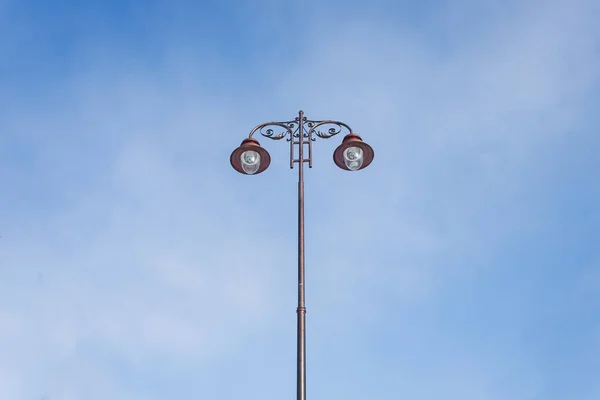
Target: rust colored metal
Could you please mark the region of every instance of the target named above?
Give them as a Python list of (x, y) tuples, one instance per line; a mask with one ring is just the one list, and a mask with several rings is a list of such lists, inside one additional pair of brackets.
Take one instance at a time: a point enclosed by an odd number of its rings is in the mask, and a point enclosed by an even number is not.
[[(298, 290), (297, 321), (297, 400), (306, 400), (306, 315), (305, 292), (305, 245), (304, 212), (304, 163), (308, 163), (309, 168), (312, 168), (312, 145), (316, 138), (328, 139), (344, 131), (348, 133), (344, 138), (342, 144), (334, 151), (334, 161), (338, 167), (348, 171), (343, 159), (343, 151), (350, 146), (360, 147), (363, 151), (363, 163), (360, 169), (364, 168), (372, 162), (374, 155), (372, 148), (361, 140), (359, 135), (354, 134), (349, 126), (342, 122), (330, 120), (315, 121), (306, 119), (303, 111), (299, 111), (299, 115), (294, 120), (279, 122), (269, 122), (256, 126), (238, 148), (231, 154), (230, 161), (234, 169), (244, 174), (241, 163), (241, 154), (247, 150), (253, 150), (259, 153), (261, 157), (261, 164), (256, 174), (264, 171), (270, 165), (270, 157), (268, 153), (253, 136), (257, 132), (267, 138), (274, 140), (286, 139), (290, 144), (290, 168), (294, 169), (294, 164), (298, 163)], [(304, 144), (308, 144), (308, 158), (305, 158)]]
[(260, 165), (258, 170), (254, 175), (258, 174), (262, 172), (267, 169), (270, 164), (270, 156), (268, 152), (259, 144), (258, 140), (251, 138), (244, 139), (240, 146), (233, 151), (230, 157), (230, 162), (233, 168), (237, 171), (243, 174), (247, 174), (242, 167), (241, 160), (241, 156), (245, 151), (252, 150), (257, 152), (260, 156)]
[(374, 156), (374, 152), (370, 145), (364, 142), (358, 134), (352, 133), (345, 136), (340, 146), (338, 146), (334, 152), (333, 157), (335, 163), (340, 169), (351, 171), (345, 164), (343, 155), (345, 150), (350, 147), (359, 147), (363, 152), (363, 161), (362, 165), (359, 169), (363, 169), (369, 165), (373, 160)]
[(305, 253), (304, 220), (304, 181), (303, 176), (304, 156), (304, 131), (303, 127), (304, 123), (304, 113), (300, 110), (298, 119), (299, 123), (299, 164), (298, 187), (298, 296), (297, 319), (297, 400), (306, 400), (306, 336), (305, 327), (306, 323), (305, 318), (306, 314), (305, 301)]

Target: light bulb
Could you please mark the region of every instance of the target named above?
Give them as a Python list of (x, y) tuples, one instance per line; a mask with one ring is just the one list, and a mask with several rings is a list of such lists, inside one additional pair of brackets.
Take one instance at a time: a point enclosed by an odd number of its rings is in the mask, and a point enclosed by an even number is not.
[(242, 169), (248, 174), (253, 174), (257, 172), (260, 166), (260, 156), (258, 152), (251, 150), (249, 150), (242, 153), (241, 158)]
[(361, 148), (353, 146), (346, 149), (343, 154), (345, 164), (349, 169), (353, 171), (358, 170), (362, 166), (363, 160), (363, 152)]

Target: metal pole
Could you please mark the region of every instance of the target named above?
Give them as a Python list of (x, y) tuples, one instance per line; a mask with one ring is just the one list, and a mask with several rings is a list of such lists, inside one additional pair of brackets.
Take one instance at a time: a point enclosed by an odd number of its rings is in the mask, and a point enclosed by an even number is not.
[[(270, 162), (270, 157), (267, 151), (260, 146), (257, 140), (252, 137), (257, 132), (268, 139), (281, 140), (289, 135), (290, 147), (290, 168), (293, 168), (295, 163), (299, 163), (298, 196), (298, 296), (297, 319), (297, 400), (306, 400), (306, 343), (305, 320), (306, 313), (305, 302), (305, 243), (304, 220), (304, 190), (303, 169), (305, 160), (312, 168), (312, 145), (313, 135), (323, 139), (328, 139), (337, 135), (344, 130), (348, 132), (342, 143), (334, 152), (334, 163), (343, 170), (351, 170), (344, 162), (343, 153), (350, 146), (358, 146), (364, 153), (364, 160), (361, 169), (369, 165), (374, 157), (373, 149), (367, 144), (345, 123), (333, 120), (305, 120), (304, 113), (301, 109), (298, 117), (291, 121), (276, 122), (274, 121), (261, 124), (255, 127), (250, 133), (248, 138), (243, 141), (241, 146), (234, 150), (230, 157), (230, 162), (235, 170), (243, 174), (253, 174), (246, 171), (242, 157), (245, 151), (257, 151), (266, 162), (254, 173), (259, 173), (265, 170)], [(308, 146), (308, 158), (304, 159), (304, 142), (305, 136), (304, 126), (305, 122), (309, 129), (306, 133)], [(298, 158), (294, 157), (294, 145), (299, 145)], [(284, 129), (281, 133), (276, 134), (275, 129)], [(327, 125), (334, 126), (325, 130), (321, 128)]]
[(306, 307), (305, 309), (304, 263), (305, 259), (304, 254), (304, 191), (303, 168), (304, 161), (303, 154), (303, 148), (304, 130), (303, 125), (304, 114), (302, 110), (299, 113), (299, 169), (298, 192), (298, 296), (297, 321), (297, 400), (306, 400), (306, 358), (305, 335), (305, 321)]

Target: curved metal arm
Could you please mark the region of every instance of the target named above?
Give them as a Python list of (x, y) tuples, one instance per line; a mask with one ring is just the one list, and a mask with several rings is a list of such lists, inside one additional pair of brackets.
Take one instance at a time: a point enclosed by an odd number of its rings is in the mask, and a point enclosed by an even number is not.
[[(249, 135), (250, 139), (257, 131), (264, 137), (275, 140), (280, 140), (289, 135), (288, 141), (300, 134), (298, 131), (299, 126), (298, 121), (298, 117), (293, 121), (288, 121), (276, 122), (274, 121), (261, 124), (252, 129)], [(313, 134), (323, 139), (328, 139), (340, 133), (345, 129), (349, 133), (353, 132), (350, 126), (340, 121), (328, 120), (316, 121), (304, 119), (304, 123), (310, 130), (302, 132), (305, 138), (310, 138), (311, 141), (315, 141)], [(335, 125), (335, 127), (331, 127), (325, 131), (322, 131), (317, 128), (328, 125)], [(272, 127), (283, 128), (283, 131), (275, 134), (276, 130)]]
[[(351, 127), (344, 123), (339, 121), (327, 120), (322, 121), (307, 121), (306, 123), (310, 128), (308, 132), (306, 137), (310, 138), (313, 142), (316, 138), (312, 137), (313, 133), (320, 138), (327, 139), (332, 137), (342, 132), (344, 128), (349, 132), (347, 133), (352, 133)], [(336, 127), (331, 127), (325, 132), (316, 129), (324, 125), (336, 125)]]
[[(289, 134), (291, 139), (294, 133), (294, 129), (297, 125), (297, 121), (286, 121), (284, 122), (268, 122), (257, 126), (250, 132), (249, 137), (251, 138), (257, 131), (263, 136), (275, 140), (279, 140), (285, 138)], [(285, 131), (275, 134), (275, 129), (270, 128), (263, 132), (263, 129), (269, 127), (276, 127), (283, 128)]]
[[(312, 143), (317, 140), (315, 136), (324, 139), (328, 139), (341, 133), (346, 130), (348, 134), (352, 134), (353, 132), (350, 126), (342, 122), (333, 120), (307, 120), (304, 114), (301, 110), (298, 117), (290, 121), (283, 121), (279, 122), (273, 121), (264, 123), (256, 126), (249, 134), (250, 139), (257, 131), (264, 137), (274, 140), (280, 140), (286, 138), (290, 145), (290, 168), (294, 169), (294, 164), (299, 163), (301, 167), (307, 161), (309, 168), (312, 168)], [(304, 157), (304, 145), (308, 144), (308, 158)], [(295, 157), (295, 146), (298, 146), (298, 158)], [(321, 130), (321, 127), (329, 126), (328, 129)]]

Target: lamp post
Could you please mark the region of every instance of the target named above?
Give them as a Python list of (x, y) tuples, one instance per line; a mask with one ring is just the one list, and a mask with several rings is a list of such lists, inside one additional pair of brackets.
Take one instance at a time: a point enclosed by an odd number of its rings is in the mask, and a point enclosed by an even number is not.
[[(305, 300), (305, 287), (304, 280), (305, 276), (304, 215), (304, 182), (303, 167), (306, 162), (312, 169), (312, 146), (317, 137), (324, 139), (328, 139), (344, 131), (348, 132), (342, 142), (334, 151), (333, 158), (336, 165), (343, 170), (354, 171), (367, 167), (372, 161), (374, 157), (373, 149), (358, 136), (347, 124), (338, 121), (328, 120), (315, 121), (306, 119), (303, 111), (299, 111), (299, 115), (293, 121), (269, 122), (256, 126), (238, 148), (233, 151), (230, 158), (231, 165), (237, 171), (243, 174), (252, 175), (258, 174), (266, 170), (270, 163), (270, 155), (253, 136), (257, 132), (268, 139), (279, 140), (286, 138), (290, 145), (290, 168), (294, 169), (294, 164), (298, 163), (298, 292), (297, 319), (297, 400), (306, 400), (306, 360), (305, 317), (306, 313)], [(305, 158), (305, 145), (308, 146), (308, 156)], [(297, 159), (295, 155), (297, 149)]]

